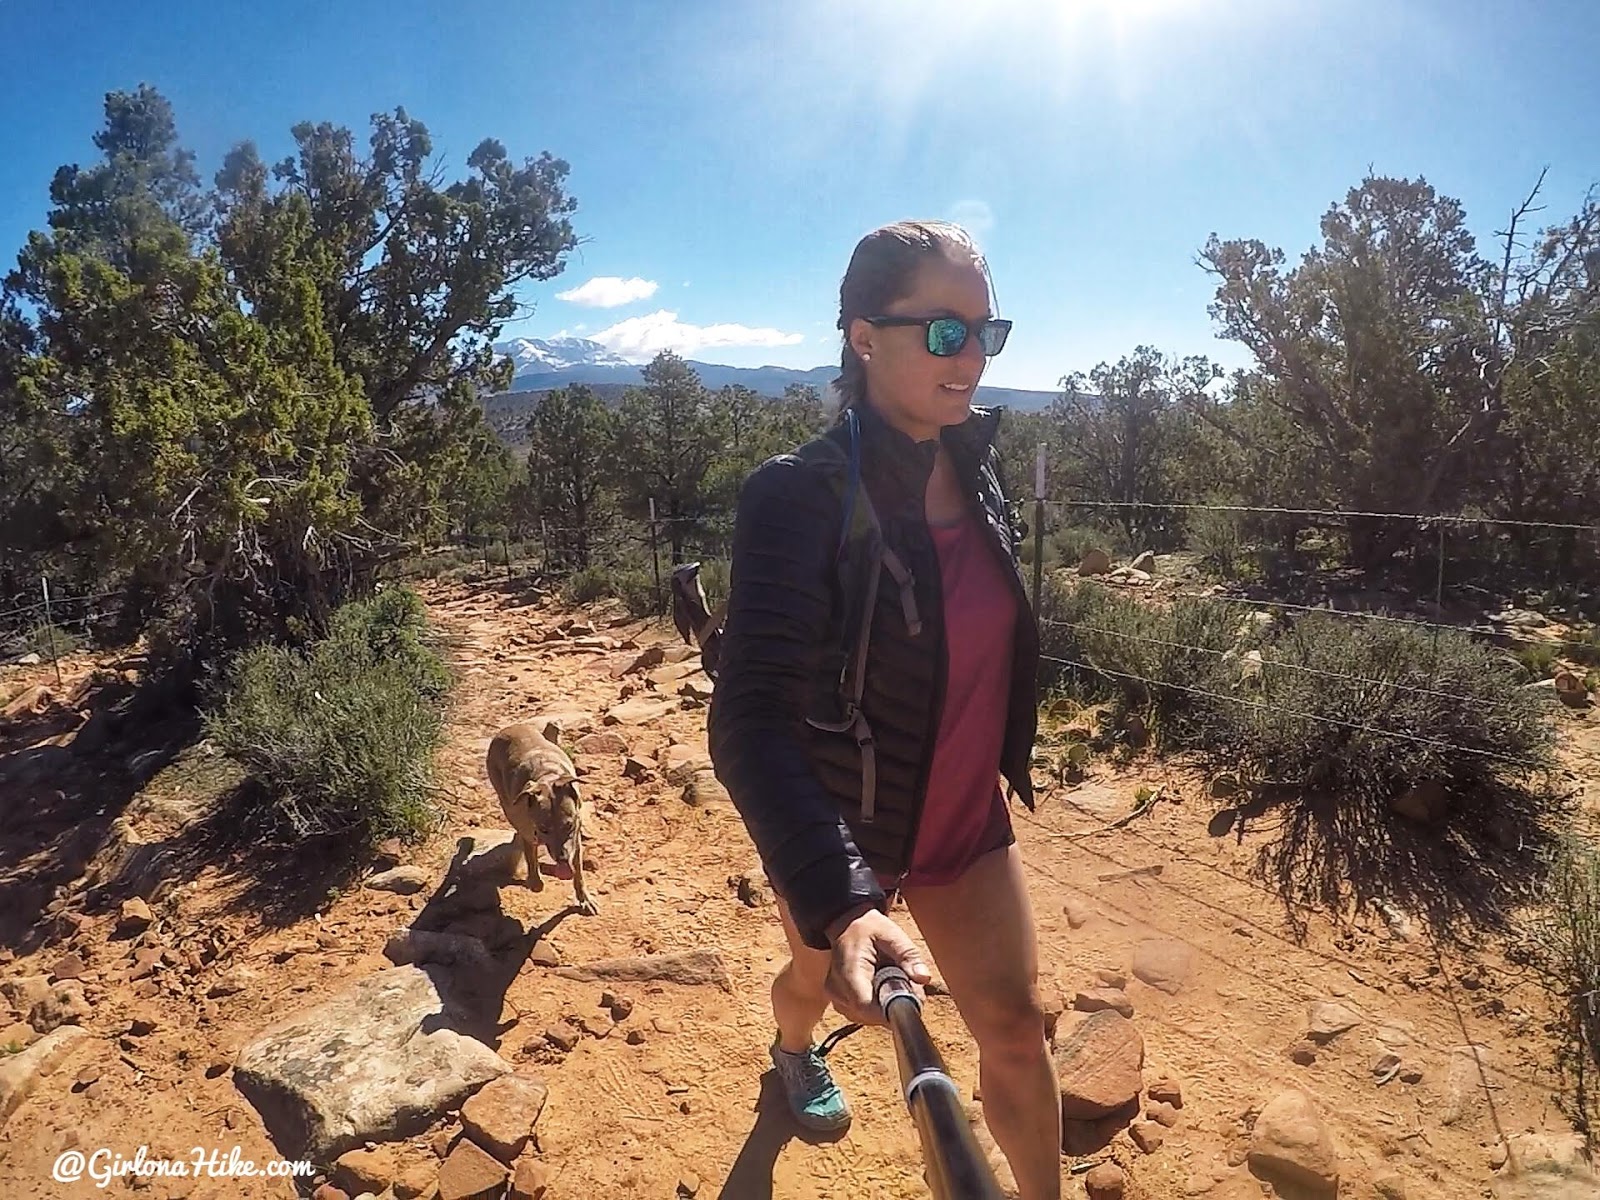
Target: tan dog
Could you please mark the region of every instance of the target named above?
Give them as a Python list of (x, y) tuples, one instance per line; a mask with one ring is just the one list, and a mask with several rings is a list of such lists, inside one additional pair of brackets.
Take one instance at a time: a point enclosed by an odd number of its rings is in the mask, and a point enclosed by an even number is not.
[(487, 756), (487, 771), (508, 821), (515, 831), (528, 867), (528, 885), (536, 891), (544, 888), (537, 857), (539, 845), (546, 847), (556, 863), (571, 866), (577, 909), (584, 915), (596, 915), (599, 907), (587, 893), (583, 871), (583, 803), (579, 794), (575, 770), (569, 756), (555, 744), (557, 730), (552, 724), (542, 732), (528, 724), (516, 724), (501, 729), (492, 740)]

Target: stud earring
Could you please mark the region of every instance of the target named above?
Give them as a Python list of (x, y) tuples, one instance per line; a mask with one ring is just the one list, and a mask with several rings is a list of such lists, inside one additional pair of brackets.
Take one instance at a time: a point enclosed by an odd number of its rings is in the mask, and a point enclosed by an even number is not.
[(871, 356), (870, 353), (862, 353), (860, 356), (861, 360), (864, 362), (870, 361)]

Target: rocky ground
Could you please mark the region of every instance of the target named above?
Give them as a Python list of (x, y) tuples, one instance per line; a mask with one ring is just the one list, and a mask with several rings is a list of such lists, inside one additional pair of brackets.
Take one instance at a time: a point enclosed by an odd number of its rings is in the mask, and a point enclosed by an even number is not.
[[(137, 1193), (159, 1197), (548, 1197), (906, 1198), (927, 1195), (886, 1032), (869, 1029), (841, 1043), (830, 1058), (857, 1114), (844, 1137), (803, 1137), (784, 1115), (769, 1068), (767, 985), (785, 946), (754, 852), (704, 759), (705, 678), (668, 629), (597, 610), (576, 615), (492, 589), (433, 584), (424, 593), (461, 679), (439, 768), (444, 823), (421, 847), (400, 847), (356, 877), (332, 877), (294, 848), (241, 846), (228, 838), (229, 768), (181, 726), (132, 742), (89, 701), (117, 688), (117, 663), (0, 668), (0, 1068), (0, 1196), (26, 1198)], [(1556, 1104), (1550, 1005), (1534, 973), (1506, 955), (1491, 901), (1529, 869), (1522, 844), (1464, 859), (1439, 830), (1419, 830), (1406, 872), (1375, 879), (1272, 809), (1225, 808), (1195, 771), (1147, 759), (1048, 789), (1037, 814), (1015, 813), (1035, 899), (1067, 1121), (1063, 1162), (1070, 1196), (1146, 1198), (1586, 1196), (1600, 1193)], [(558, 719), (595, 808), (587, 845), (599, 915), (577, 916), (566, 879), (527, 889), (482, 764), (490, 736), (504, 723)], [(302, 1180), (236, 1176), (52, 1181), (58, 1154), (104, 1148), (131, 1160), (143, 1145), (147, 1160), (191, 1160), (196, 1147), (256, 1163), (309, 1155), (319, 1172)], [(1356, 917), (1285, 900), (1274, 865), (1289, 839), (1369, 902)], [(986, 1144), (974, 1055), (950, 999), (934, 992), (925, 1014)], [(1577, 776), (1600, 779), (1600, 740), (1588, 713), (1563, 712)]]

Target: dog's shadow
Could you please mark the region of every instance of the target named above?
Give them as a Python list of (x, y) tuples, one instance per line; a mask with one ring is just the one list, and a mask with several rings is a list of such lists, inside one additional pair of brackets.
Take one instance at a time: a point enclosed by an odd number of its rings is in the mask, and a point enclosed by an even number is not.
[(812, 1145), (835, 1142), (843, 1138), (848, 1130), (823, 1133), (805, 1129), (794, 1119), (776, 1071), (770, 1068), (762, 1075), (756, 1107), (757, 1116), (718, 1196), (718, 1200), (771, 1200), (773, 1193), (773, 1176), (778, 1158), (789, 1141), (797, 1139)]
[(501, 908), (499, 891), (502, 886), (527, 886), (524, 880), (514, 877), (522, 855), (514, 839), (473, 857), (471, 840), (462, 837), (439, 886), (410, 923), (413, 930), (468, 935), (481, 943), (487, 954), (470, 972), (457, 972), (452, 981), (453, 996), (468, 1017), (469, 1029), (460, 1029), (497, 1050), (504, 1035), (517, 1025), (516, 1019), (501, 1021), (508, 991), (538, 947), (567, 917), (581, 913), (574, 902), (529, 928)]

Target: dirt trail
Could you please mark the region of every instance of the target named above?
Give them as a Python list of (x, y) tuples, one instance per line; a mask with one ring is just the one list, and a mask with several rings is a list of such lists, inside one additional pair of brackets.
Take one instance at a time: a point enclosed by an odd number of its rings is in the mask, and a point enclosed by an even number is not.
[[(1265, 816), (1226, 828), (1194, 778), (1155, 762), (1047, 793), (1036, 816), (1015, 810), (1040, 931), (1044, 992), (1069, 1008), (1101, 968), (1121, 974), (1145, 1048), (1144, 1082), (1167, 1076), (1181, 1086), (1183, 1104), (1161, 1147), (1146, 1155), (1124, 1133), (1063, 1163), (1111, 1160), (1127, 1170), (1129, 1198), (1270, 1196), (1243, 1161), (1249, 1120), (1283, 1088), (1303, 1089), (1329, 1124), (1341, 1166), (1340, 1196), (1372, 1197), (1380, 1180), (1414, 1200), (1496, 1195), (1492, 1150), (1503, 1136), (1568, 1129), (1554, 1105), (1548, 1004), (1534, 976), (1492, 951), (1437, 947), (1420, 915), (1336, 924), (1312, 910), (1290, 911), (1257, 877), (1258, 854), (1280, 834)], [(830, 1058), (856, 1112), (852, 1130), (832, 1142), (798, 1137), (771, 1085), (767, 984), (785, 949), (771, 901), (738, 883), (761, 872), (737, 815), (724, 799), (690, 805), (657, 766), (642, 784), (623, 777), (623, 752), (577, 755), (597, 814), (588, 842), (599, 916), (561, 915), (572, 885), (555, 878), (538, 894), (513, 881), (499, 888), (502, 911), (529, 928), (554, 919), (540, 952), (570, 965), (621, 955), (711, 948), (723, 958), (733, 989), (665, 983), (584, 984), (530, 961), (507, 989), (497, 1050), (550, 1086), (533, 1156), (545, 1165), (549, 1200), (620, 1196), (902, 1200), (926, 1195), (914, 1129), (901, 1103), (888, 1034), (869, 1029), (842, 1043)], [(294, 924), (267, 926), (249, 911), (252, 882), (226, 863), (156, 901), (154, 927), (179, 960), (210, 938), (223, 944), (198, 971), (162, 971), (141, 998), (115, 973), (129, 943), (112, 939), (115, 913), (84, 918), (77, 932), (0, 964), (0, 979), (47, 973), (70, 945), (96, 977), (85, 1025), (98, 1036), (43, 1082), (0, 1131), (0, 1193), (8, 1197), (106, 1195), (107, 1190), (50, 1182), (50, 1163), (66, 1145), (188, 1156), (191, 1146), (241, 1147), (242, 1156), (265, 1162), (277, 1153), (226, 1072), (233, 1053), (275, 1017), (387, 965), (383, 941), (424, 903), (352, 885)], [(687, 771), (704, 751), (704, 705), (680, 701), (671, 663), (653, 693), (675, 701), (663, 715), (642, 724), (605, 725), (605, 714), (640, 677), (620, 674), (645, 645), (672, 645), (671, 630), (637, 624), (545, 641), (562, 613), (441, 584), (423, 592), (461, 676), (439, 772), (448, 797), (444, 829), (406, 859), (441, 877), (463, 831), (505, 825), (483, 773), (483, 752), (498, 726), (561, 711), (569, 743), (589, 732), (616, 732), (634, 757), (652, 764), (674, 743)], [(154, 779), (128, 811), (130, 823), (171, 835), (193, 761), (182, 758)], [(977, 1063), (951, 1000), (935, 994), (925, 1009), (929, 1028), (970, 1101)], [(283, 1180), (152, 1181), (146, 1196), (294, 1196)], [(1301, 1064), (1290, 1057), (1309, 1026), (1309, 1005), (1336, 1000), (1360, 1020)], [(1132, 973), (1137, 951), (1152, 940), (1189, 948), (1168, 955), (1181, 979), (1157, 989)], [(1115, 830), (1141, 784), (1166, 786), (1152, 810)], [(429, 1134), (403, 1146), (402, 1162), (437, 1165)], [(615, 1029), (599, 1004), (606, 990), (635, 1003)], [(544, 1036), (574, 1021), (590, 1025), (565, 1052)], [(48, 786), (85, 795), (94, 780), (63, 775)], [(1401, 1070), (1379, 1084), (1373, 1059), (1393, 1052)], [(157, 1028), (139, 1037), (123, 1033), (128, 1017), (144, 1014)], [(1484, 1047), (1483, 1069), (1462, 1070), (1466, 1045)]]

